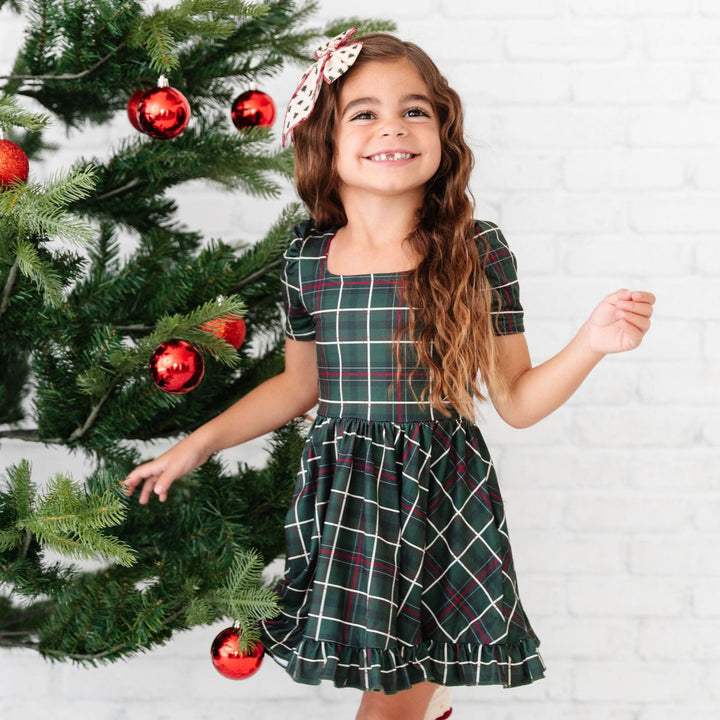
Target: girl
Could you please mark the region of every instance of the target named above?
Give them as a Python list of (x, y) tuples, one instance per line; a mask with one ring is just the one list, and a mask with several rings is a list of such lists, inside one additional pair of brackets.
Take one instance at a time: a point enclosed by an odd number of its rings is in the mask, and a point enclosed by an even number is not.
[(263, 624), (263, 645), (296, 681), (317, 684), (322, 679), (365, 690), (356, 719), (430, 720), (450, 714), (442, 699), (429, 704), (438, 687), (499, 683), (508, 687), (533, 682), (545, 673), (536, 638), (519, 600), (502, 503), (493, 466), (474, 418), (474, 402), (483, 399), (481, 381), (501, 417), (516, 428), (533, 425), (565, 402), (604, 355), (636, 348), (649, 328), (654, 296), (646, 292), (620, 290), (604, 298), (568, 345), (549, 361), (532, 368), (524, 336), (515, 262), (499, 229), (490, 222), (474, 221), (468, 188), (473, 156), (464, 141), (461, 102), (427, 55), (416, 46), (382, 33), (351, 39), (352, 29), (316, 53), (318, 61), (302, 81), (289, 106), (283, 136), (294, 135), (297, 189), (313, 219), (298, 227), (284, 259), (283, 278), (287, 315), (285, 369), (156, 459), (135, 469), (126, 480), (128, 494), (144, 480), (139, 502), (147, 503), (153, 492), (163, 502), (173, 481), (206, 461), (215, 452), (266, 433), (319, 405), (307, 442), (286, 527), (287, 551), (284, 578), (279, 585), (282, 615)]

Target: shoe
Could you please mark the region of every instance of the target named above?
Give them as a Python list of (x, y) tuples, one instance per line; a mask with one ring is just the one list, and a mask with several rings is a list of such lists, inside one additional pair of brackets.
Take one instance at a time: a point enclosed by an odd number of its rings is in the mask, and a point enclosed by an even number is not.
[(430, 702), (425, 715), (425, 720), (446, 720), (452, 715), (452, 708), (450, 702), (450, 694), (447, 687), (441, 686), (436, 689), (433, 695)]

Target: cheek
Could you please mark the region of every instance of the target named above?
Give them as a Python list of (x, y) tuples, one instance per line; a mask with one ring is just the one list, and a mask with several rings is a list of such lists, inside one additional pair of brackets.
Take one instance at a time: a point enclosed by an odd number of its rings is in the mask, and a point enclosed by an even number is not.
[(434, 160), (434, 166), (436, 171), (441, 168), (449, 164), (446, 157), (441, 144), (439, 136), (433, 144), (433, 150), (432, 152)]

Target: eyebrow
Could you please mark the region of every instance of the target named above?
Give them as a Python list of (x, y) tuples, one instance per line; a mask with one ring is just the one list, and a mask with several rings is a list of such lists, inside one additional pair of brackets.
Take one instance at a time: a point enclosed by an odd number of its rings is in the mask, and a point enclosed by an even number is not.
[[(369, 96), (355, 99), (349, 102), (344, 108), (341, 113), (341, 117), (343, 117), (351, 110), (356, 107), (371, 104), (379, 104), (380, 100), (376, 97)], [(433, 103), (426, 95), (420, 94), (409, 94), (400, 98), (400, 105), (409, 102), (424, 102), (433, 107)]]

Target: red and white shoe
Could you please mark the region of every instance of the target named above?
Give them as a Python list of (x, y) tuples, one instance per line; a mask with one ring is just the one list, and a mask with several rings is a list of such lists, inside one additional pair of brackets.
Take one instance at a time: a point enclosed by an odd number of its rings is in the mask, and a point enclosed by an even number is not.
[(432, 697), (425, 715), (425, 720), (446, 720), (452, 715), (452, 708), (450, 702), (450, 694), (448, 688), (440, 685), (435, 691)]

